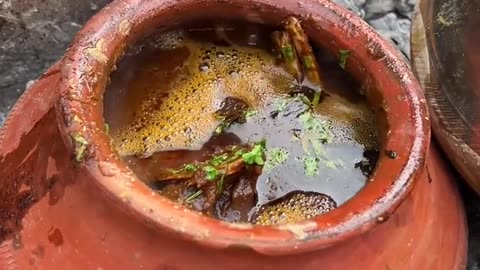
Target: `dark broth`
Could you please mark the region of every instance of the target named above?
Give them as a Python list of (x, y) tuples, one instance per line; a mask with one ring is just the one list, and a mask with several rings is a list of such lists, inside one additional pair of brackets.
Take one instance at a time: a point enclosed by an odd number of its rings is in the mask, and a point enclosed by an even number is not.
[[(113, 143), (119, 154), (140, 179), (164, 196), (217, 218), (233, 222), (252, 222), (252, 218), (261, 207), (286, 198), (297, 198), (296, 192), (325, 194), (329, 201), (323, 205), (338, 206), (352, 197), (365, 185), (378, 157), (378, 140), (374, 114), (359, 92), (359, 85), (340, 68), (337, 60), (317, 49), (317, 57), (323, 71), (324, 87), (332, 94), (324, 97), (313, 113), (309, 112), (304, 97), (309, 98), (316, 86), (309, 83), (297, 84), (293, 77), (277, 64), (275, 54), (272, 53), (269, 28), (249, 24), (223, 23), (226, 37), (220, 39), (209, 23), (190, 25), (155, 34), (128, 52), (112, 76), (104, 101), (105, 118), (109, 125)], [(263, 167), (251, 166), (227, 176), (220, 176), (223, 187), (214, 204), (208, 203), (205, 195), (192, 196), (199, 191), (185, 180), (156, 181), (159, 174), (191, 164), (210, 160), (228, 146), (259, 142), (265, 139), (266, 163)], [(329, 141), (316, 147), (302, 135), (307, 121), (321, 125), (329, 132)], [(222, 129), (222, 120), (214, 115), (220, 111), (226, 115), (235, 115), (235, 110), (242, 110), (245, 118)], [(325, 203), (323, 199), (315, 201), (313, 205)]]

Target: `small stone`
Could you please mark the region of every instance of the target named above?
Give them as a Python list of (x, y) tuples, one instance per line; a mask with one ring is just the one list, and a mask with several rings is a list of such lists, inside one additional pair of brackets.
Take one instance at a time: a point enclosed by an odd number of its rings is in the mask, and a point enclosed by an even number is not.
[(395, 10), (401, 15), (410, 19), (412, 18), (413, 12), (415, 6), (416, 0), (396, 0), (394, 4), (395, 4)]
[(358, 7), (362, 7), (366, 2), (366, 0), (353, 0), (353, 3)]
[(395, 5), (393, 0), (367, 0), (364, 7), (367, 19), (377, 17), (375, 16), (383, 15), (390, 12), (394, 11)]
[[(362, 18), (366, 17), (365, 16), (365, 12), (361, 7), (365, 2), (365, 0), (333, 0), (338, 4), (339, 4), (355, 13), (358, 16)], [(357, 3), (358, 1), (358, 5)]]

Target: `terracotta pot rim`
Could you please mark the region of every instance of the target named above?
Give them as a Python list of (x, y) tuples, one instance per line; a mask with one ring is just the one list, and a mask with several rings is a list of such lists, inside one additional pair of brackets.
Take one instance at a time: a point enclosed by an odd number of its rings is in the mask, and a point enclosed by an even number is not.
[[(204, 245), (215, 247), (242, 246), (266, 254), (275, 255), (309, 251), (333, 244), (359, 234), (387, 219), (410, 192), (424, 165), (424, 159), (430, 138), (428, 114), (420, 87), (401, 54), (391, 45), (379, 37), (371, 27), (350, 12), (327, 0), (308, 1), (284, 0), (219, 0), (149, 1), (117, 0), (109, 5), (92, 18), (79, 33), (67, 53), (62, 66), (61, 98), (57, 107), (57, 113), (63, 138), (77, 158), (86, 173), (90, 175), (100, 189), (128, 213), (158, 230), (166, 230)], [(263, 23), (278, 23), (288, 15), (293, 15), (303, 20), (306, 30), (313, 40), (332, 49), (344, 48), (352, 52), (346, 68), (359, 76), (368, 76), (376, 87), (382, 89), (383, 107), (386, 111), (389, 128), (383, 150), (395, 150), (399, 157), (391, 158), (382, 153), (371, 182), (355, 196), (339, 208), (324, 215), (296, 224), (280, 226), (255, 226), (247, 224), (232, 224), (212, 219), (186, 209), (156, 194), (134, 176), (131, 170), (115, 155), (104, 127), (102, 100), (109, 74), (127, 45), (142, 37), (156, 26), (166, 26), (193, 15), (202, 16), (208, 15), (245, 17), (251, 21)], [(332, 43), (319, 38), (331, 33)]]

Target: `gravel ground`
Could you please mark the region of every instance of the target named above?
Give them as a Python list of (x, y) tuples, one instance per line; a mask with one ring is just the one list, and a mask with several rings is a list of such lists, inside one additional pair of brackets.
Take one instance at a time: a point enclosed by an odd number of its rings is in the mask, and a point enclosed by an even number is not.
[[(26, 87), (48, 67), (61, 57), (73, 36), (87, 19), (110, 0), (77, 1), (65, 0), (0, 0), (0, 126), (11, 107)], [(410, 55), (410, 46), (409, 41), (412, 13), (416, 0), (333, 0), (348, 8), (370, 23), (379, 33), (394, 44), (408, 59)], [(476, 196), (463, 187), (469, 221), (471, 238), (470, 245), (470, 251), (469, 270), (480, 270), (479, 262), (480, 256), (480, 235), (478, 231), (480, 227), (480, 205), (477, 201)]]
[(30, 81), (36, 78), (63, 55), (72, 38), (86, 20), (100, 8), (109, 1), (105, 0), (86, 1), (58, 0), (0, 0), (0, 126), (3, 121), (5, 115), (24, 90)]

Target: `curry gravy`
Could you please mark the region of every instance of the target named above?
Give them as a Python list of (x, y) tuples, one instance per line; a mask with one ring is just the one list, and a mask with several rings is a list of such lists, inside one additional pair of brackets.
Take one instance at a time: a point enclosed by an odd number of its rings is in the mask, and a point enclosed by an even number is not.
[[(319, 105), (312, 109), (307, 101), (318, 87), (307, 81), (299, 83), (279, 65), (276, 54), (272, 51), (269, 33), (271, 29), (253, 25), (226, 22), (221, 33), (209, 24), (192, 26), (188, 25), (153, 35), (129, 51), (113, 73), (104, 99), (104, 113), (116, 151), (141, 180), (162, 195), (219, 219), (234, 222), (248, 222), (267, 224), (268, 217), (255, 218), (264, 206), (283, 200), (293, 201), (299, 198), (308, 203), (308, 193), (318, 197), (302, 208), (283, 202), (283, 209), (289, 205), (296, 211), (317, 213), (308, 209), (317, 205), (328, 208), (320, 214), (342, 204), (353, 196), (365, 185), (377, 159), (379, 145), (374, 113), (359, 92), (359, 85), (339, 67), (338, 60), (317, 49), (317, 59), (323, 71), (324, 87), (336, 95), (324, 95)], [(172, 172), (184, 166), (206, 162), (219, 155), (233, 155), (237, 145), (255, 145), (263, 141), (265, 165), (259, 166), (247, 166), (229, 175), (216, 175), (215, 181), (222, 181), (222, 189), (213, 204), (184, 178), (158, 182), (159, 173)], [(227, 115), (243, 114), (242, 120), (221, 126), (226, 117), (219, 118), (218, 113), (223, 111)], [(323, 137), (321, 144), (314, 140), (321, 132)], [(284, 210), (275, 210), (272, 215), (282, 215)], [(308, 124), (314, 128), (308, 132)], [(244, 151), (253, 151), (251, 146)], [(234, 150), (225, 152), (228, 147)]]

